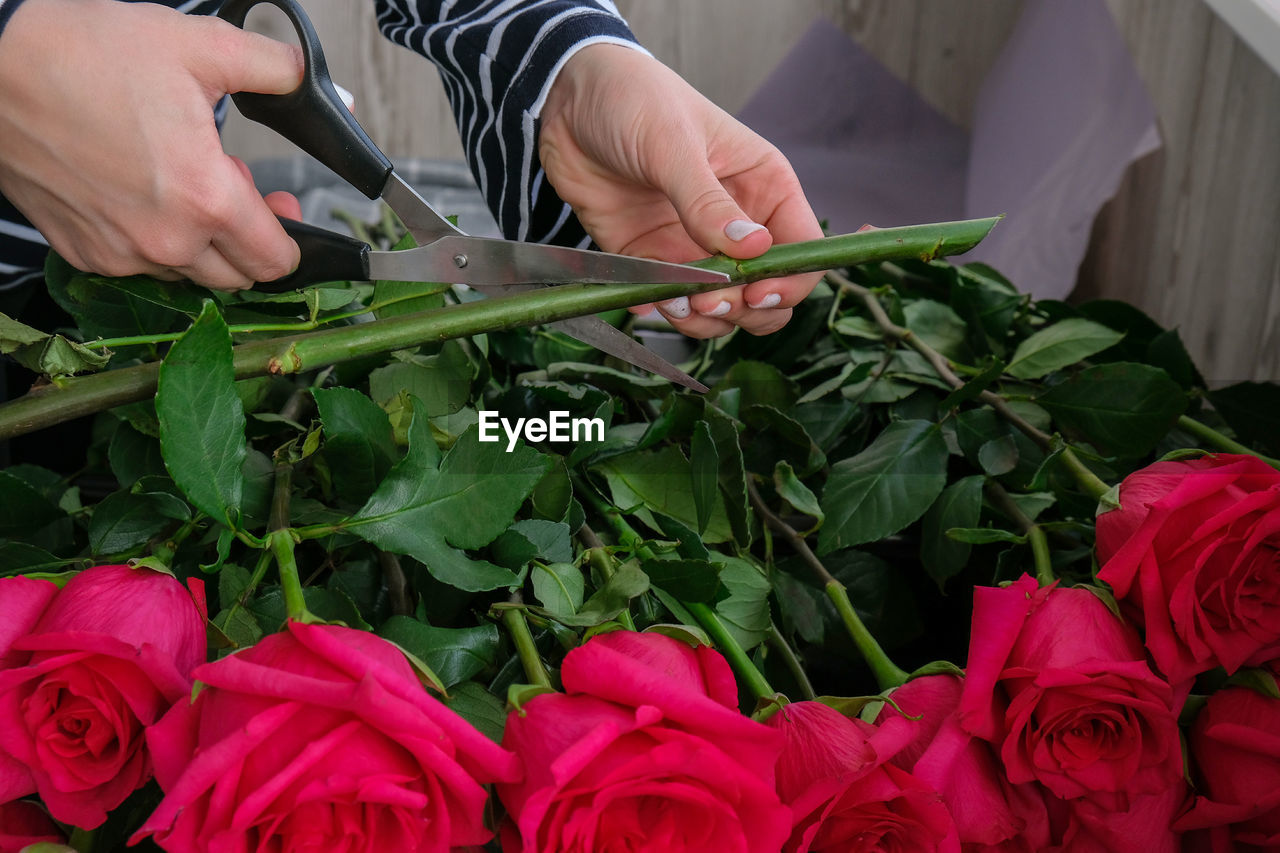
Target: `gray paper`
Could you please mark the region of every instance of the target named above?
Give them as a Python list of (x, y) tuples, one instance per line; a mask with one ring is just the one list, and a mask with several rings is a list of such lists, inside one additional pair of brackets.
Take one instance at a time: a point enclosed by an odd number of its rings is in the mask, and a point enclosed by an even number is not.
[(1027, 0), (1018, 23), (979, 92), (971, 135), (947, 121), (830, 22), (817, 21), (739, 114), (740, 119), (776, 144), (791, 161), (818, 216), (827, 219), (833, 232), (850, 232), (866, 222), (884, 226), (1004, 214), (1008, 216), (967, 259), (990, 263), (1022, 289), (1039, 297), (1063, 298), (1072, 290), (1096, 214), (1116, 190), (1129, 164), (1160, 146), (1155, 112), (1103, 0)]

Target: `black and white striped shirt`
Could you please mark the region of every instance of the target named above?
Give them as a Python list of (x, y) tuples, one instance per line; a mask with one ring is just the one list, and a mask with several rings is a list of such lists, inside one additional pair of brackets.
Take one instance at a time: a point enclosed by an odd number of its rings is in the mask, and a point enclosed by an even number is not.
[[(546, 181), (537, 156), (537, 120), (551, 84), (564, 62), (582, 47), (600, 42), (639, 47), (612, 0), (375, 0), (379, 28), (386, 37), (427, 57), (437, 66), (455, 116), (468, 162), (494, 217), (507, 238), (585, 247), (589, 239), (575, 217)], [(0, 196), (0, 290), (38, 278), (49, 245), (13, 206)], [(160, 0), (191, 14), (214, 14), (222, 0)], [(0, 0), (0, 50), (4, 50), (3, 26), (22, 0)]]

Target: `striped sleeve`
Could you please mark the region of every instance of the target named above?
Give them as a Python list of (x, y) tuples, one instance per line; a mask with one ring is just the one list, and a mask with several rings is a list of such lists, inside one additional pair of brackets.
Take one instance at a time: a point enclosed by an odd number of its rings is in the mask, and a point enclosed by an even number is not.
[(9, 20), (13, 13), (23, 0), (0, 0), (0, 33), (2, 33)]
[(469, 165), (504, 235), (511, 239), (584, 246), (590, 241), (570, 209), (547, 183), (537, 155), (538, 119), (552, 82), (564, 63), (581, 48), (596, 43), (620, 44), (640, 49), (633, 35), (611, 0), (377, 0), (379, 27), (386, 37), (429, 58), (437, 66), (453, 111)]

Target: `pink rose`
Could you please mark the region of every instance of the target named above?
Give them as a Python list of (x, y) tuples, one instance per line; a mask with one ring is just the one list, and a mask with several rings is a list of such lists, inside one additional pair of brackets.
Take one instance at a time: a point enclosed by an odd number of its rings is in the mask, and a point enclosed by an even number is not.
[(1120, 489), (1120, 508), (1102, 514), (1097, 522), (1098, 577), (1113, 587), (1127, 614), (1145, 629), (1147, 646), (1158, 669), (1175, 685), (1221, 664), (1228, 672), (1280, 656), (1280, 575), (1276, 571), (1280, 545), (1280, 473), (1252, 456), (1216, 455), (1193, 460), (1158, 462), (1125, 478)]
[(1172, 828), (1175, 818), (1185, 807), (1188, 792), (1185, 783), (1180, 780), (1164, 792), (1131, 797), (1117, 794), (1101, 795), (1064, 802), (1050, 802), (1053, 818), (1055, 842), (1060, 844), (1052, 850), (1062, 853), (1177, 853), (1182, 850), (1182, 835)]
[(1063, 799), (1113, 793), (1130, 795), (1165, 792), (1181, 778), (1182, 760), (1173, 689), (1148, 668), (1142, 643), (1134, 629), (1116, 617), (1091, 591), (1077, 588), (1040, 588), (1027, 576), (1004, 588), (975, 588), (968, 670), (958, 710), (963, 729), (996, 745), (1011, 783), (1038, 782)]
[(886, 703), (877, 720), (878, 725), (904, 727), (910, 739), (891, 760), (939, 793), (955, 823), (964, 853), (1037, 853), (1050, 847), (1050, 826), (1042, 789), (1035, 783), (1011, 784), (990, 745), (961, 728), (957, 715), (964, 679), (949, 674), (915, 678), (891, 693), (895, 706)]
[(51, 583), (18, 577), (0, 581), (0, 802), (37, 792), (56, 819), (88, 829), (102, 824), (110, 811), (151, 777), (151, 761), (144, 742), (144, 730), (191, 690), (190, 672), (205, 657), (205, 622), (190, 593), (174, 577), (144, 568), (101, 566), (79, 573), (59, 592)]
[(1280, 850), (1280, 701), (1246, 688), (1232, 687), (1214, 693), (1196, 717), (1188, 738), (1198, 793), (1191, 810), (1177, 825), (1180, 830), (1204, 830), (1202, 848), (1217, 853), (1245, 850)]
[(164, 799), (132, 841), (150, 834), (163, 849), (184, 853), (267, 850), (434, 851), (484, 843), (493, 834), (484, 826), (485, 783), (518, 778), (518, 761), (426, 692), (401, 651), (373, 634), (343, 627), (290, 622), (285, 632), (268, 636), (254, 646), (196, 669), (194, 676), (202, 686), (194, 700), (180, 703), (146, 734)]
[(667, 852), (717, 850), (726, 853), (776, 853), (787, 836), (791, 819), (774, 791), (773, 770), (781, 744), (779, 736), (737, 711), (737, 690), (726, 661), (709, 647), (694, 648), (661, 634), (620, 631), (597, 636), (566, 656), (561, 673), (566, 693), (538, 695), (509, 715), (503, 743), (523, 758), (526, 773), (522, 782), (497, 785), (498, 795), (511, 816), (502, 838), (505, 853), (593, 853), (605, 850), (656, 851)]
[(778, 763), (778, 791), (793, 813), (793, 830), (783, 849), (787, 853), (865, 850), (960, 851), (954, 823), (938, 792), (908, 771), (887, 762), (903, 747), (910, 735), (903, 726), (878, 727), (847, 717), (822, 702), (806, 701), (785, 705), (766, 721), (785, 736), (785, 747)]
[(29, 845), (41, 842), (63, 843), (65, 838), (55, 825), (49, 815), (36, 803), (20, 800), (0, 804), (0, 853), (17, 853)]

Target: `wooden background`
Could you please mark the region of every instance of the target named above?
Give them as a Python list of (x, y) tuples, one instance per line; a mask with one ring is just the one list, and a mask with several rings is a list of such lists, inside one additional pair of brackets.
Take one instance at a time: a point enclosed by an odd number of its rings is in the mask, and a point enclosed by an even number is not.
[[(1096, 224), (1076, 294), (1130, 300), (1165, 325), (1177, 327), (1208, 380), (1217, 383), (1251, 379), (1280, 379), (1280, 79), (1200, 0), (1106, 0), (1158, 110), (1165, 148), (1136, 164)], [(1018, 17), (1019, 0), (617, 0), (644, 45), (730, 113), (738, 109), (818, 15), (829, 17), (950, 119), (967, 126), (981, 81)], [(303, 0), (324, 40), (334, 78), (356, 94), (358, 116), (391, 157), (462, 157), (435, 69), (425, 60), (380, 38), (368, 0)], [(292, 154), (290, 147), (235, 116), (226, 131), (228, 149), (248, 159)]]

